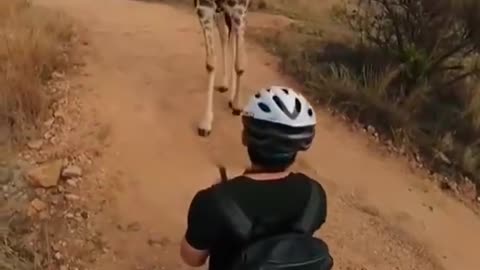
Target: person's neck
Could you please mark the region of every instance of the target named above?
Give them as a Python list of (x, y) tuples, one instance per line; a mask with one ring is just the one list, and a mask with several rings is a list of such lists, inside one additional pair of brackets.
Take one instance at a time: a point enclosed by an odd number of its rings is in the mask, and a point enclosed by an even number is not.
[(251, 167), (247, 169), (244, 173), (244, 175), (255, 180), (270, 180), (283, 178), (289, 175), (291, 173), (287, 170), (279, 172), (265, 172), (265, 170), (260, 167), (256, 166), (251, 166)]

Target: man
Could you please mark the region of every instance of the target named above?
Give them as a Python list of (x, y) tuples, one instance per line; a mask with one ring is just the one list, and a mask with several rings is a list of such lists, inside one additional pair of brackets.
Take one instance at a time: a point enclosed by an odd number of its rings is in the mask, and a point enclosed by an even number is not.
[[(314, 209), (304, 233), (310, 236), (325, 222), (327, 210), (326, 194), (322, 186), (314, 180), (301, 173), (294, 173), (287, 171), (295, 160), (298, 151), (306, 151), (310, 146), (315, 134), (316, 117), (312, 107), (304, 97), (293, 90), (285, 87), (274, 86), (263, 90), (252, 96), (243, 113), (242, 119), (243, 123), (242, 142), (246, 146), (252, 166), (241, 175), (198, 192), (192, 200), (188, 215), (188, 227), (181, 245), (181, 256), (186, 264), (195, 267), (204, 265), (209, 257), (209, 270), (225, 270), (236, 268), (232, 265), (246, 247), (245, 241), (241, 241), (235, 227), (241, 226), (235, 223), (239, 216), (243, 216), (243, 224), (247, 223), (251, 225), (262, 224), (263, 232), (252, 235), (252, 226), (248, 227), (248, 244), (264, 237), (289, 233), (309, 207)], [(235, 216), (227, 211), (238, 206)], [(297, 247), (301, 244), (291, 242), (289, 237), (290, 244)], [(334, 261), (326, 263), (331, 267)], [(317, 199), (312, 201), (311, 196)], [(224, 201), (219, 200), (220, 196)]]

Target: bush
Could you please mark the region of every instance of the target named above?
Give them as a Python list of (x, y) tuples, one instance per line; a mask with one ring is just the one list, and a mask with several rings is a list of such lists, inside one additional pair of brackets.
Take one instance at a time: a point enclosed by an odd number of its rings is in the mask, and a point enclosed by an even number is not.
[(455, 12), (448, 1), (426, 0), (357, 0), (354, 9), (350, 8), (346, 5), (337, 11), (338, 17), (354, 31), (362, 45), (381, 50), (392, 64), (402, 65), (403, 69), (400, 80), (402, 87), (395, 87), (394, 94), (396, 99), (404, 99), (408, 97), (415, 86), (427, 80), (435, 83), (435, 87), (446, 88), (468, 77), (479, 74), (477, 54), (478, 38), (474, 32), (476, 27), (470, 16), (470, 12), (478, 10), (476, 2), (472, 2), (472, 9), (466, 12)]
[[(49, 98), (44, 89), (45, 82), (50, 79), (52, 72), (61, 70), (67, 66), (67, 45), (72, 36), (72, 23), (60, 13), (34, 6), (28, 0), (0, 0), (0, 167), (5, 158), (9, 160), (4, 146), (21, 139), (26, 136), (28, 131), (34, 131), (36, 125), (48, 108)], [(34, 259), (24, 246), (23, 232), (19, 226), (14, 225), (7, 202), (0, 200), (0, 235), (2, 241), (0, 245), (0, 269), (11, 270), (25, 270), (36, 269)]]
[(50, 78), (52, 72), (63, 68), (66, 63), (65, 46), (72, 36), (72, 25), (62, 14), (39, 7), (33, 6), (26, 0), (9, 0), (0, 2), (0, 138), (7, 139), (21, 138), (25, 131), (34, 129), (35, 124), (45, 111), (48, 100), (42, 87), (43, 83)]
[[(445, 155), (452, 161), (451, 165), (473, 177), (480, 172), (480, 159), (475, 156), (479, 131), (478, 120), (478, 77), (480, 73), (479, 51), (480, 37), (477, 26), (480, 21), (476, 15), (480, 10), (480, 4), (476, 1), (422, 0), (359, 0), (354, 3), (345, 3), (336, 13), (337, 17), (354, 32), (359, 46), (371, 49), (381, 54), (382, 63), (375, 68), (392, 67), (398, 71), (383, 87), (382, 99), (384, 103), (390, 104), (407, 116), (408, 123), (414, 123), (409, 135), (430, 155), (440, 152), (445, 162)], [(378, 64), (368, 60), (361, 64), (365, 66)]]
[(420, 152), (434, 169), (451, 173), (458, 172), (480, 181), (480, 142), (479, 138), (480, 124), (480, 85), (478, 79), (480, 72), (479, 64), (480, 26), (480, 2), (472, 0), (359, 0), (345, 2), (334, 9), (334, 18), (348, 28), (352, 36), (348, 42), (333, 42), (320, 32), (311, 30), (322, 26), (309, 20), (309, 32), (303, 26), (281, 31), (264, 39), (268, 47), (281, 57), (284, 69), (304, 83), (319, 100), (334, 107), (366, 124), (375, 126), (380, 131), (400, 143), (407, 144), (413, 151)]

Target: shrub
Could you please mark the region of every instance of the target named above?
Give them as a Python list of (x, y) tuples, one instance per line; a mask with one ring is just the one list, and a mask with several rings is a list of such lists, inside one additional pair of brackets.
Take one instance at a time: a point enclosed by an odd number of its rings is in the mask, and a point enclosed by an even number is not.
[[(336, 10), (336, 17), (350, 28), (356, 37), (359, 47), (365, 47), (381, 54), (382, 64), (375, 66), (379, 62), (366, 59), (360, 64), (364, 66), (373, 65), (377, 70), (392, 67), (399, 72), (389, 79), (382, 96), (384, 102), (404, 111), (409, 122), (414, 122), (414, 139), (422, 144), (431, 155), (436, 152), (444, 153), (453, 161), (452, 166), (457, 167), (471, 176), (478, 175), (480, 167), (480, 159), (474, 153), (477, 147), (479, 110), (477, 80), (480, 73), (479, 51), (480, 37), (477, 26), (480, 21), (476, 15), (480, 10), (480, 3), (476, 1), (418, 0), (359, 0), (344, 3), (342, 7)], [(446, 137), (451, 137), (451, 143), (445, 145)]]
[[(43, 84), (49, 79), (53, 71), (64, 69), (66, 62), (66, 45), (72, 36), (72, 23), (60, 13), (34, 6), (28, 0), (1, 0), (0, 5), (0, 166), (3, 165), (3, 159), (8, 157), (3, 148), (4, 144), (8, 144), (15, 139), (21, 139), (27, 131), (35, 129), (35, 125), (47, 108), (48, 98), (43, 88)], [(7, 270), (28, 270), (37, 268), (31, 253), (25, 247), (21, 226), (14, 225), (15, 216), (10, 216), (9, 205), (4, 201), (0, 201), (0, 236), (2, 240), (0, 247), (0, 268)]]
[[(480, 73), (478, 53), (480, 42), (480, 16), (480, 2), (472, 0), (358, 0), (344, 2), (332, 10), (341, 30), (346, 26), (348, 34), (339, 39), (332, 30), (325, 35), (320, 23), (311, 19), (297, 21), (298, 25), (267, 36), (259, 36), (270, 50), (281, 57), (284, 70), (303, 82), (317, 99), (368, 125), (374, 125), (381, 133), (408, 148), (423, 155), (424, 159), (432, 169), (450, 173), (461, 173), (476, 179), (480, 184), (480, 142), (479, 138), (480, 116), (480, 85), (478, 79)], [(316, 17), (325, 17), (320, 12)]]
[(42, 86), (45, 81), (49, 79), (52, 72), (63, 68), (66, 63), (65, 50), (65, 44), (70, 40), (72, 33), (72, 24), (60, 13), (32, 5), (29, 1), (23, 0), (0, 1), (0, 134), (0, 138), (9, 139), (22, 137), (26, 131), (34, 129), (36, 122), (44, 113), (48, 101)]

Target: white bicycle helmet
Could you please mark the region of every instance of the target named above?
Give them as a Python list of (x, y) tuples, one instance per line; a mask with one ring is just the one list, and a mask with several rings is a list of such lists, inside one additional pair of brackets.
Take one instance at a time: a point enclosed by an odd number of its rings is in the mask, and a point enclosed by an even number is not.
[(299, 151), (307, 150), (311, 146), (315, 133), (316, 117), (313, 108), (307, 100), (300, 94), (289, 88), (281, 86), (274, 86), (261, 90), (253, 96), (252, 96), (243, 111), (242, 119), (244, 127), (243, 134), (243, 141), (245, 145), (265, 154), (275, 155), (279, 154), (292, 155)]

